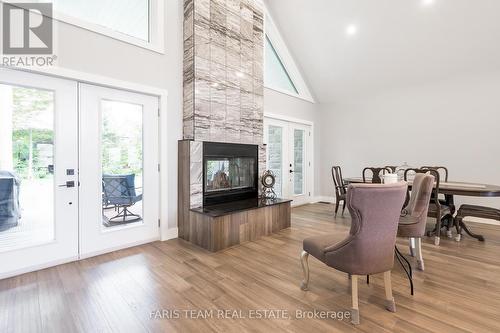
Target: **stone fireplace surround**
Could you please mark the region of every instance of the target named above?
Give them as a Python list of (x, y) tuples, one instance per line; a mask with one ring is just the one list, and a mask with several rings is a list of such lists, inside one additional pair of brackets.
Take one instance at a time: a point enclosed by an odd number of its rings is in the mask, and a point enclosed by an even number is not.
[(184, 11), (183, 126), (183, 140), (189, 140), (189, 208), (202, 207), (203, 197), (202, 180), (203, 160), (203, 141), (259, 145), (259, 176), (265, 169), (266, 154), (263, 142), (263, 45), (264, 41), (263, 22), (263, 5), (261, 0), (184, 0)]
[(183, 140), (179, 141), (179, 155), (178, 218), (179, 237), (210, 251), (216, 251), (270, 234), (290, 226), (290, 200), (260, 200), (256, 198), (231, 202), (223, 208), (218, 205), (203, 206), (203, 142), (237, 143), (258, 146), (258, 175), (265, 170), (266, 152), (263, 143), (263, 45), (264, 41), (262, 0), (185, 0), (184, 5)]

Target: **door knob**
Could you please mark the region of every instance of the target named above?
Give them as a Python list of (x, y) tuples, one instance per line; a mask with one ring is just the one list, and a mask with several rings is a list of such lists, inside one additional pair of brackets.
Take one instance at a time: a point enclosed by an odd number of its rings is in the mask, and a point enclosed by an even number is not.
[(58, 186), (61, 187), (66, 187), (68, 188), (75, 187), (75, 182), (73, 181), (66, 181), (66, 183)]

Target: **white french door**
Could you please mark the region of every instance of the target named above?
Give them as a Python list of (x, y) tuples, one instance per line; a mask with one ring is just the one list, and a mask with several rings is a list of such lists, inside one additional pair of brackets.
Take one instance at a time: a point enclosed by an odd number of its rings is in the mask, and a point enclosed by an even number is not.
[(267, 161), (267, 168), (273, 171), (276, 176), (275, 192), (280, 197), (293, 200), (293, 204), (297, 205), (306, 203), (311, 201), (312, 175), (311, 134), (312, 130), (310, 125), (265, 117), (265, 137)]
[(81, 202), (80, 215), (80, 256), (85, 257), (136, 244), (144, 243), (159, 239), (159, 181), (158, 98), (151, 96), (85, 84), (80, 85), (80, 153), (82, 157), (80, 161), (80, 198)]
[(38, 74), (0, 68), (0, 279), (9, 276), (159, 239), (159, 158), (158, 97), (85, 84)]
[(0, 274), (0, 278), (66, 261), (75, 260), (78, 256), (78, 149), (77, 82), (0, 68)]

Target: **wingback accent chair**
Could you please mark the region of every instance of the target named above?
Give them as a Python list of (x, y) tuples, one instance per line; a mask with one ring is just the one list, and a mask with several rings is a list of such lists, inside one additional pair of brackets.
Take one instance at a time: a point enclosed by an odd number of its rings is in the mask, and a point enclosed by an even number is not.
[(421, 247), (421, 237), (425, 236), (425, 231), (429, 206), (432, 193), (433, 194), (434, 176), (420, 173), (415, 175), (413, 182), (411, 193), (408, 205), (403, 210), (399, 222), (397, 235), (400, 237), (408, 237), (410, 240), (410, 253), (412, 256), (416, 254), (418, 269), (420, 270), (424, 270), (424, 264)]
[(308, 290), (309, 276), (308, 258), (310, 254), (327, 265), (340, 271), (350, 274), (351, 278), (352, 300), (352, 324), (359, 324), (359, 314), (357, 281), (359, 276), (384, 273), (386, 297), (386, 309), (392, 312), (396, 311), (395, 303), (392, 295), (391, 278), (390, 272), (394, 264), (394, 251), (396, 239), (397, 227), (401, 211), (405, 198), (407, 187), (405, 181), (393, 184), (352, 184), (348, 187), (346, 199), (352, 222), (348, 237), (339, 242), (335, 241), (336, 235), (330, 234), (311, 237), (303, 240), (303, 250), (301, 254), (301, 262), (304, 273), (304, 279), (301, 285), (301, 290)]
[(341, 201), (343, 201), (342, 216), (344, 212), (346, 205), (346, 187), (344, 183), (341, 168), (340, 166), (333, 166), (332, 169), (332, 177), (334, 182), (336, 199), (335, 208), (335, 216), (337, 215), (338, 209)]

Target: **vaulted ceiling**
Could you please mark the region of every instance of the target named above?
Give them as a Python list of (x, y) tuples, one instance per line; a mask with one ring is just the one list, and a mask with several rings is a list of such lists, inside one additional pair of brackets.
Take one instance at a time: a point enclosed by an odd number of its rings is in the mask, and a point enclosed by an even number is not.
[(361, 96), (399, 87), (423, 84), (456, 76), (500, 70), (500, 0), (268, 0), (264, 1), (314, 95), (318, 101), (324, 103), (355, 99)]

